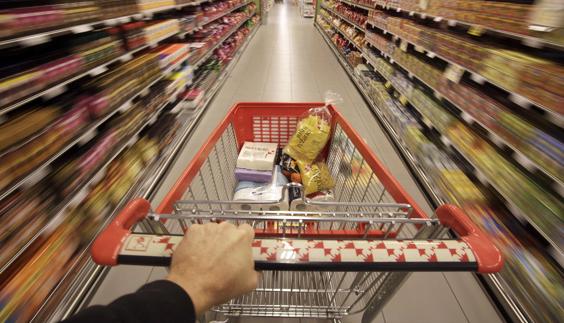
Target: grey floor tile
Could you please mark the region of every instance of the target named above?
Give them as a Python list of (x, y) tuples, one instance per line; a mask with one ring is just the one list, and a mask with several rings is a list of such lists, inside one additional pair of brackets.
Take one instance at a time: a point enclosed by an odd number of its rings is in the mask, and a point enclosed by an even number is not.
[(102, 283), (97, 292), (91, 300), (90, 305), (106, 305), (122, 295), (134, 292), (141, 286), (146, 283), (153, 267), (143, 266), (130, 266), (124, 265), (111, 268)]

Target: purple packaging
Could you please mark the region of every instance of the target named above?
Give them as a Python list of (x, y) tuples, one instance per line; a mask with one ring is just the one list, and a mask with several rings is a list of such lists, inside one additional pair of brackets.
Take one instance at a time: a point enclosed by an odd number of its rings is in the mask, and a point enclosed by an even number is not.
[(263, 171), (253, 170), (242, 168), (235, 168), (235, 176), (238, 181), (249, 181), (253, 182), (264, 183), (271, 182), (273, 173), (272, 170), (267, 171)]

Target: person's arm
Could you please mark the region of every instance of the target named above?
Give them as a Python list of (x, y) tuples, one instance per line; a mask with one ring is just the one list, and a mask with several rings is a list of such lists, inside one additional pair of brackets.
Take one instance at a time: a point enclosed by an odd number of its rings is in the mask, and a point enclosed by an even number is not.
[(182, 240), (174, 252), (171, 265), (170, 273), (166, 279), (145, 285), (135, 293), (123, 296), (106, 306), (93, 306), (82, 311), (63, 323), (112, 322), (195, 322), (196, 316), (204, 313), (213, 306), (221, 304), (233, 298), (253, 290), (258, 284), (258, 274), (254, 269), (251, 246), (254, 236), (254, 230), (248, 225), (236, 226), (226, 222), (190, 226)]
[(80, 312), (69, 319), (64, 321), (64, 323), (96, 323), (103, 322), (107, 323), (118, 322), (122, 323), (147, 322), (195, 322), (196, 316), (194, 307), (191, 299), (187, 293), (178, 285), (168, 280), (161, 280), (147, 284), (140, 288), (137, 292), (120, 297), (108, 305), (104, 306), (92, 306)]

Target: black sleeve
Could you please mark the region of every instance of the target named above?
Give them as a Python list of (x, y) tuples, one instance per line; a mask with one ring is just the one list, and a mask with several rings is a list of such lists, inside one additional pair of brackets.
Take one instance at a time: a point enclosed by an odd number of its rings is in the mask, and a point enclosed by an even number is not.
[(184, 322), (195, 323), (195, 310), (191, 299), (187, 293), (175, 283), (164, 280), (160, 280), (145, 285), (136, 292), (119, 298), (106, 306), (93, 306), (81, 311), (62, 323), (94, 323), (105, 322), (109, 323), (118, 322), (122, 323), (153, 322)]

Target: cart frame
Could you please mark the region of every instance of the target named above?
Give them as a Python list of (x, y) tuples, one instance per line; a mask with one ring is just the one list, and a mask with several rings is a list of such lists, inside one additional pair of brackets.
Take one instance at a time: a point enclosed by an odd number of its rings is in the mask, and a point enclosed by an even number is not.
[[(297, 317), (339, 319), (350, 314), (364, 311), (363, 322), (371, 321), (412, 271), (466, 271), (490, 273), (499, 271), (504, 263), (500, 252), (484, 233), (459, 209), (451, 205), (443, 205), (436, 210), (433, 219), (427, 216), (382, 165), (358, 134), (334, 107), (328, 106), (332, 116), (331, 139), (323, 153), (336, 184), (334, 202), (320, 202), (302, 196), (298, 200), (306, 211), (300, 211), (288, 199), (288, 190), (302, 187), (298, 184), (286, 184), (279, 199), (266, 201), (229, 201), (236, 183), (233, 173), (238, 152), (244, 141), (276, 142), (284, 146), (294, 132), (300, 116), (309, 108), (324, 105), (320, 103), (240, 103), (235, 105), (207, 140), (157, 209), (153, 211), (148, 201), (141, 199), (132, 200), (118, 216), (98, 237), (92, 246), (92, 256), (97, 263), (106, 265), (131, 264), (168, 266), (173, 251), (190, 225), (227, 220), (236, 224), (249, 223), (255, 230), (255, 240), (252, 245), (256, 269), (265, 271), (263, 280), (254, 292), (212, 309), (228, 316)], [(148, 232), (132, 232), (137, 223), (144, 223)], [(440, 239), (451, 229), (459, 238)]]

